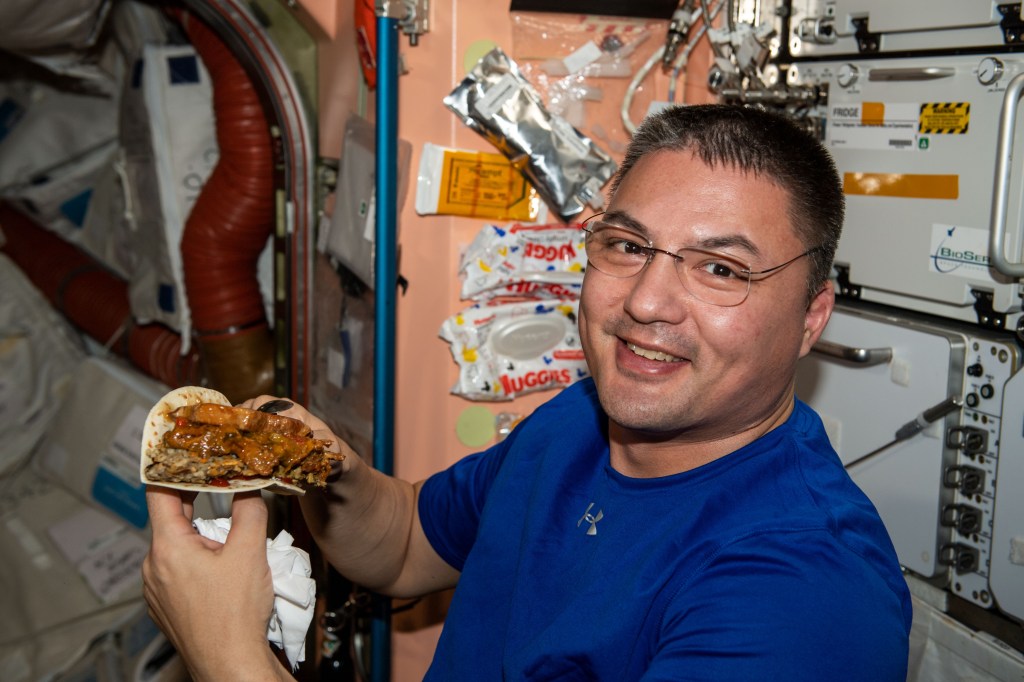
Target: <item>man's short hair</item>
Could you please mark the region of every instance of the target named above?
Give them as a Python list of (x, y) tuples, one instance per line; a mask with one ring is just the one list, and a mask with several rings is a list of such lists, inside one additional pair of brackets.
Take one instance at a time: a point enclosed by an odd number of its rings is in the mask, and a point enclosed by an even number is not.
[(829, 277), (843, 223), (845, 203), (841, 182), (832, 157), (820, 142), (788, 118), (762, 109), (736, 105), (708, 104), (670, 107), (645, 118), (633, 136), (611, 186), (613, 195), (625, 177), (640, 158), (657, 151), (689, 151), (711, 168), (722, 164), (765, 178), (786, 190), (790, 198), (789, 206), (790, 222), (797, 236), (807, 249), (822, 247), (810, 257), (812, 265), (808, 281), (809, 298), (819, 291)]

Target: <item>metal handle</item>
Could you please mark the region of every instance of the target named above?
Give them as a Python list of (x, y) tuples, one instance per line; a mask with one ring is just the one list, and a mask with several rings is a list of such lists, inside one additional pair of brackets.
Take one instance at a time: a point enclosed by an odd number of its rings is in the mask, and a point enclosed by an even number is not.
[(955, 76), (956, 70), (952, 67), (933, 67), (901, 68), (881, 68), (869, 69), (868, 81), (919, 81), (940, 79)]
[(1010, 175), (1012, 166), (1012, 149), (1018, 105), (1024, 89), (1024, 74), (1020, 74), (1012, 79), (1007, 87), (1004, 97), (1001, 113), (997, 143), (996, 164), (990, 225), (989, 252), (989, 260), (998, 272), (1011, 277), (1024, 277), (1024, 263), (1010, 261), (1005, 258), (1004, 253)]
[(819, 340), (812, 348), (813, 352), (833, 358), (841, 360), (865, 367), (888, 363), (892, 359), (893, 353), (892, 348), (858, 348), (846, 346), (838, 343), (823, 340)]

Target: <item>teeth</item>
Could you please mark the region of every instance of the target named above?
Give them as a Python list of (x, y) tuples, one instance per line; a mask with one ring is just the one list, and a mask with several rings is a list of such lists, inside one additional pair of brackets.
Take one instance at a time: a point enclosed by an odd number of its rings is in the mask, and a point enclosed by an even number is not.
[(628, 348), (636, 354), (647, 359), (668, 362), (677, 362), (682, 359), (659, 351), (650, 350), (642, 348), (632, 343), (627, 343)]

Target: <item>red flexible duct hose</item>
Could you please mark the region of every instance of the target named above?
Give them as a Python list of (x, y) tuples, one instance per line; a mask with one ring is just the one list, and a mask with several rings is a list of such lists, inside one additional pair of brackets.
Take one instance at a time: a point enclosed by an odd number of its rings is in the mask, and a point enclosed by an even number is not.
[(258, 260), (272, 232), (275, 218), (274, 155), (268, 123), (259, 96), (243, 67), (217, 35), (194, 16), (182, 12), (178, 17), (211, 77), (219, 154), (219, 159), (189, 215), (184, 229), (181, 248), (185, 284), (194, 330), (212, 387), (223, 392), (233, 403), (273, 389), (273, 343), (256, 274)]
[[(182, 23), (209, 72), (213, 85), (219, 159), (187, 221), (182, 239), (182, 255), (186, 289), (195, 332), (211, 386), (225, 393), (233, 402), (271, 391), (273, 384), (273, 344), (256, 275), (258, 259), (272, 231), (274, 218), (274, 158), (268, 124), (259, 98), (245, 70), (210, 28), (184, 13)], [(2, 248), (61, 313), (90, 337), (126, 357), (146, 373), (173, 387), (200, 383), (199, 359), (194, 352), (182, 357), (180, 336), (159, 324), (136, 326), (131, 315), (126, 283), (88, 255), (5, 204), (0, 204), (0, 223), (7, 241)]]
[(173, 330), (158, 324), (136, 326), (131, 315), (127, 284), (98, 261), (5, 203), (0, 203), (0, 227), (6, 241), (0, 248), (25, 274), (59, 312), (84, 333), (119, 355), (128, 359), (143, 372), (172, 387), (201, 383), (198, 353), (182, 356), (180, 338)]

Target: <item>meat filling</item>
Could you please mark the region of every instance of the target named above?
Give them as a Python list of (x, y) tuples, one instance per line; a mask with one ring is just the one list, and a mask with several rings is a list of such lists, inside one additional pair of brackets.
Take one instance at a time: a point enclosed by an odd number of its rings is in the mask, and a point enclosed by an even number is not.
[(173, 428), (163, 435), (163, 453), (154, 453), (150, 473), (155, 479), (194, 482), (220, 478), (226, 479), (242, 477), (272, 477), (321, 485), (330, 469), (331, 461), (340, 457), (325, 450), (331, 441), (314, 439), (304, 435), (284, 434), (271, 431), (243, 431), (230, 424), (200, 424), (179, 416)]

